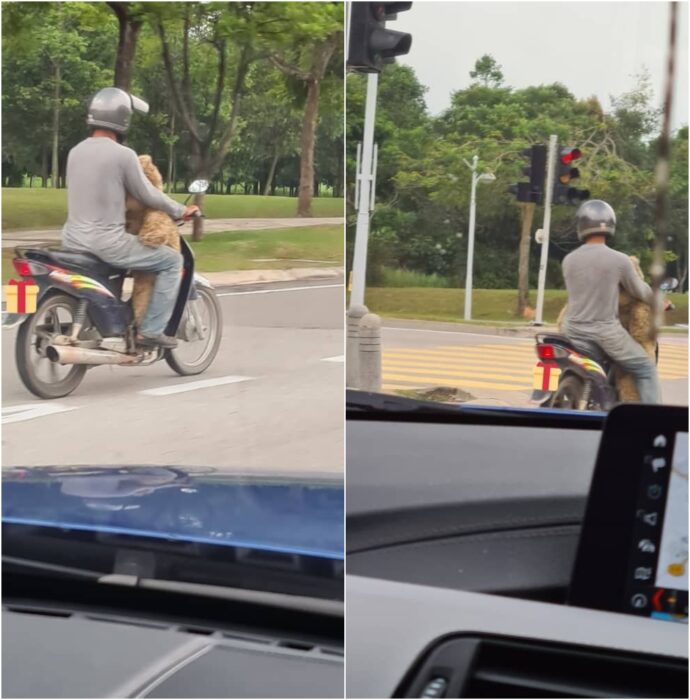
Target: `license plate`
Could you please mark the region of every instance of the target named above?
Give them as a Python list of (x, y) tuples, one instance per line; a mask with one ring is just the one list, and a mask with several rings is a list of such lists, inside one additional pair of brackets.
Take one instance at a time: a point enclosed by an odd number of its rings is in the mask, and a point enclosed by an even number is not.
[(546, 363), (538, 362), (534, 369), (533, 376), (533, 389), (543, 391), (555, 391), (557, 388), (561, 371), (555, 363)]

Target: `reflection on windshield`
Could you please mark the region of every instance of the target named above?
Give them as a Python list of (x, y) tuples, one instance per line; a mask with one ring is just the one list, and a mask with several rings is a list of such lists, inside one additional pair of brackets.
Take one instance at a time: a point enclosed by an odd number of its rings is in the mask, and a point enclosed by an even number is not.
[(333, 480), (307, 480), (301, 483), (280, 478), (240, 477), (210, 471), (146, 467), (95, 469), (42, 468), (5, 470), (3, 482), (3, 522), (39, 525), (68, 529), (126, 534), (311, 555), (336, 559), (343, 559), (343, 492), (340, 484)]

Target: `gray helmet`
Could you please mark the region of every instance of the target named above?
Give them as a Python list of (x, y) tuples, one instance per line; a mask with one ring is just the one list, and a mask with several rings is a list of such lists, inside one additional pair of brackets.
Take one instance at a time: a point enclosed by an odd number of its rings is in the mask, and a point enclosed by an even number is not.
[(607, 203), (601, 200), (589, 200), (581, 204), (576, 214), (577, 233), (579, 240), (583, 241), (587, 236), (595, 234), (604, 234), (612, 237), (615, 233), (616, 223), (616, 216), (612, 207)]
[(99, 127), (111, 130), (119, 134), (125, 134), (130, 126), (131, 114), (135, 111), (145, 114), (150, 110), (146, 102), (118, 88), (108, 87), (98, 91), (92, 98), (88, 108), (87, 125), (94, 127)]

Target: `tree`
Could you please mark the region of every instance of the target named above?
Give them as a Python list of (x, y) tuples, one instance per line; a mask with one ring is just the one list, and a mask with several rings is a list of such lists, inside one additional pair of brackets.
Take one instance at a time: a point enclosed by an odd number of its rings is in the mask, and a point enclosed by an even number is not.
[[(199, 6), (184, 5), (171, 8), (159, 4), (150, 16), (156, 28), (161, 44), (162, 57), (168, 86), (174, 99), (175, 108), (189, 136), (193, 173), (195, 177), (212, 180), (220, 167), (230, 147), (237, 125), (247, 72), (255, 55), (252, 43), (253, 15), (251, 6), (232, 2), (224, 13), (214, 4)], [(199, 115), (197, 95), (205, 73), (198, 72), (199, 83), (193, 83), (191, 76), (194, 48), (202, 44), (211, 45), (216, 55), (214, 86), (208, 100), (205, 100), (204, 121)], [(181, 25), (181, 75), (177, 72), (168, 27)], [(193, 240), (200, 240), (203, 232), (202, 218), (194, 218)], [(221, 118), (224, 97), (230, 105), (230, 113), (221, 125)], [(195, 203), (200, 205), (204, 195), (195, 195)], [(226, 85), (229, 81), (230, 87), (229, 94), (225, 95)]]
[(490, 54), (485, 54), (475, 62), (474, 70), (470, 71), (470, 77), (478, 80), (485, 87), (498, 87), (502, 84), (504, 77), (500, 66)]
[(138, 35), (142, 25), (142, 21), (136, 3), (126, 2), (107, 2), (108, 6), (112, 9), (117, 18), (119, 26), (119, 34), (116, 58), (114, 80), (114, 86), (129, 92), (131, 83)]

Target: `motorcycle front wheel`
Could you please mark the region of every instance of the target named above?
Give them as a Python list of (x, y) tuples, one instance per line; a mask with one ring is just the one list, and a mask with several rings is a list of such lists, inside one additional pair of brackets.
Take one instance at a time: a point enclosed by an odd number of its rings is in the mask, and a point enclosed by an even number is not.
[(172, 370), (183, 376), (190, 376), (202, 373), (212, 364), (218, 352), (222, 338), (222, 314), (220, 304), (213, 290), (205, 287), (196, 288), (197, 299), (189, 301), (183, 315), (177, 335), (179, 342), (177, 348), (165, 351), (165, 360)]
[(78, 302), (71, 296), (59, 294), (47, 298), (41, 303), (36, 312), (27, 318), (19, 328), (16, 339), (15, 356), (18, 372), (24, 386), (32, 393), (42, 399), (53, 399), (65, 397), (73, 392), (82, 381), (87, 369), (86, 365), (60, 365), (48, 359), (45, 350), (53, 336), (70, 333)]

